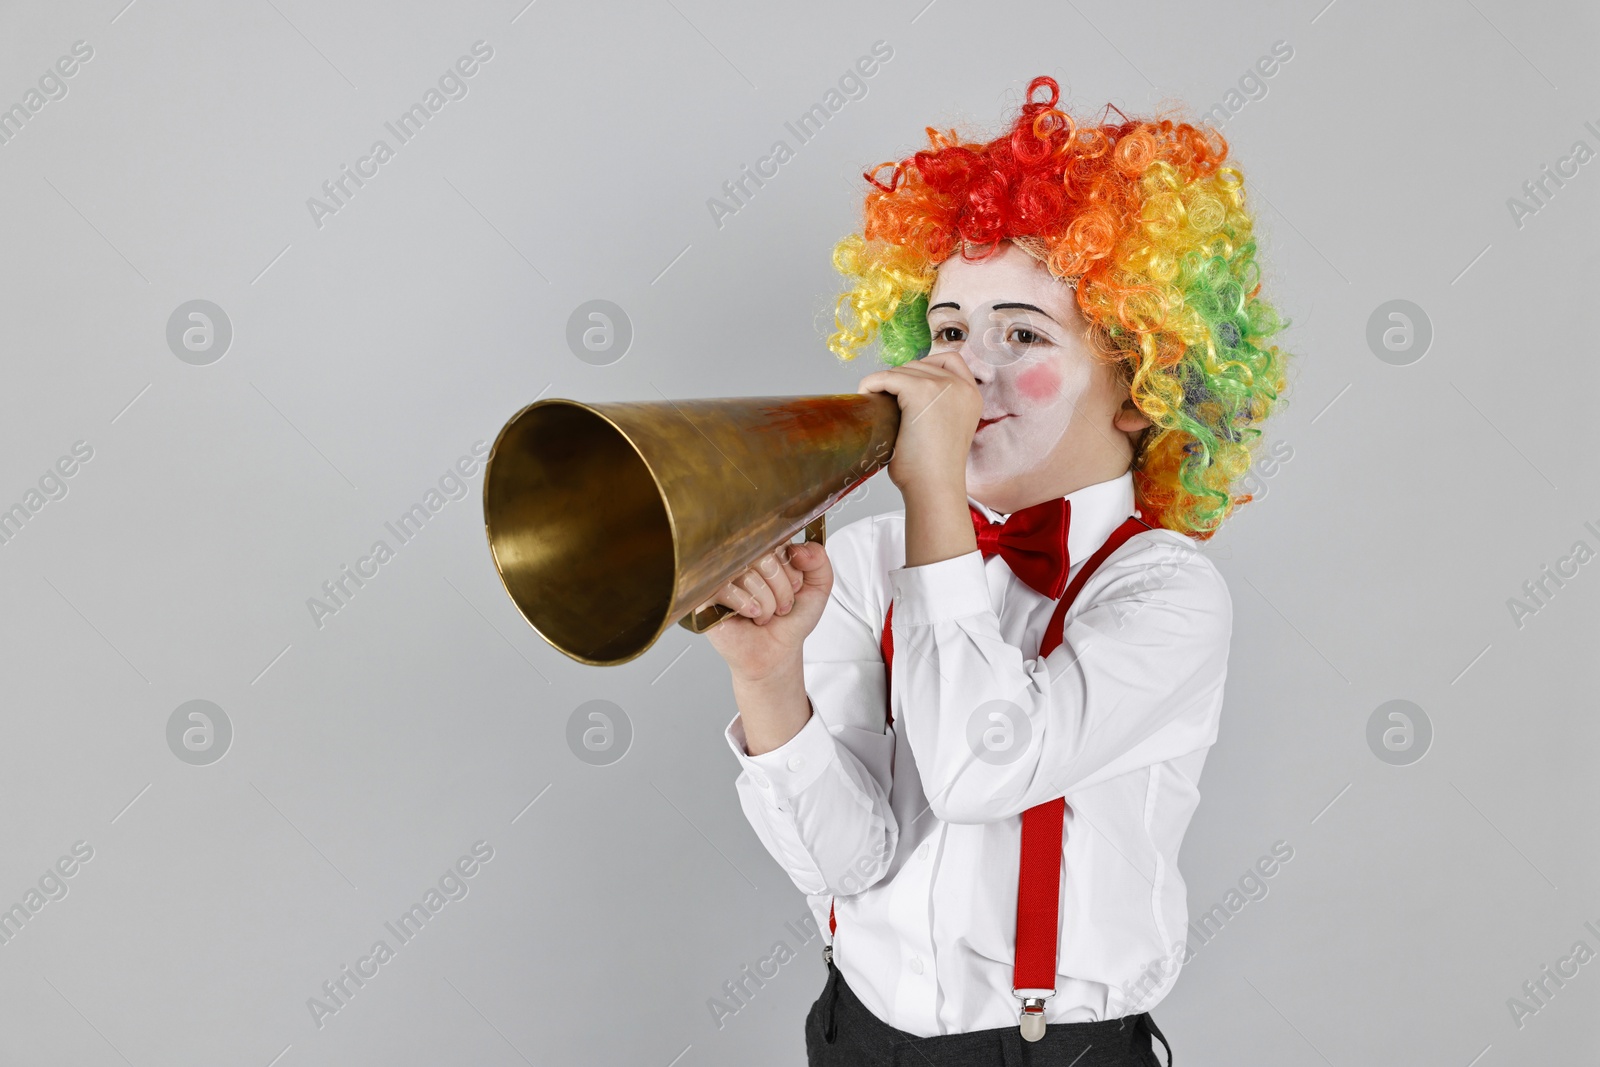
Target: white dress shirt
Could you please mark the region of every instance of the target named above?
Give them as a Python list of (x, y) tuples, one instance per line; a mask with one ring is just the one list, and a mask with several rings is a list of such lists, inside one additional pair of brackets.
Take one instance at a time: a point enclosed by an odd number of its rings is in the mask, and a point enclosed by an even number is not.
[[(760, 840), (802, 891), (823, 929), (835, 907), (834, 963), (864, 1004), (880, 1019), (915, 1036), (931, 1036), (1017, 1025), (1020, 1003), (1012, 994), (1021, 811), (1057, 796), (1066, 797), (1056, 989), (1044, 1008), (1047, 1023), (1104, 1020), (1151, 1009), (1176, 981), (1188, 918), (1177, 852), (1199, 798), (1197, 785), (1208, 748), (1217, 738), (1232, 620), (1227, 584), (1191, 539), (1165, 528), (1136, 534), (1099, 565), (1065, 615), (1062, 644), (1042, 660), (1037, 654), (1055, 603), (1017, 579), (1001, 556), (973, 552), (922, 566), (904, 567), (904, 510), (854, 521), (826, 537), (835, 583), (819, 623), (803, 644), (804, 680), (813, 713), (800, 731), (780, 748), (750, 757), (737, 714), (725, 734), (743, 769), (735, 783), (742, 808)], [(1073, 575), (1135, 507), (1130, 473), (1071, 493), (1068, 545)], [(893, 726), (885, 725), (885, 673), (878, 640), (893, 595)], [(1006, 517), (969, 498), (991, 520)]]

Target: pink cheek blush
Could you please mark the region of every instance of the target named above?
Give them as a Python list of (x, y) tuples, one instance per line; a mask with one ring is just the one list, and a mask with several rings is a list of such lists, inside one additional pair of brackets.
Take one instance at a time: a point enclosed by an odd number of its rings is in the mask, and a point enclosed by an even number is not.
[(1039, 364), (1022, 371), (1016, 379), (1016, 387), (1023, 396), (1037, 404), (1047, 404), (1055, 400), (1059, 394), (1061, 379), (1060, 372), (1050, 365)]

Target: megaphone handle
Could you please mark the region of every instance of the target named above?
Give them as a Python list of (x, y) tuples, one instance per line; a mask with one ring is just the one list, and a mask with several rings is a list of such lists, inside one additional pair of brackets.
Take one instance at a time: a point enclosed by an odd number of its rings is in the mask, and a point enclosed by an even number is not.
[[(703, 609), (693, 610), (680, 618), (679, 625), (695, 633), (703, 633), (719, 623), (729, 616), (738, 614), (737, 611), (724, 605), (714, 603)], [(804, 542), (826, 543), (826, 512), (806, 525), (804, 532)]]

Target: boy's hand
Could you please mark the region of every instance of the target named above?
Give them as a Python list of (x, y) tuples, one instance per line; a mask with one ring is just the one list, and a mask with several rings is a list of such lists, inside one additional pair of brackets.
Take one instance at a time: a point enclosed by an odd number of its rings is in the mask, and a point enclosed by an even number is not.
[(787, 672), (798, 673), (803, 642), (819, 621), (832, 588), (833, 574), (823, 543), (817, 542), (785, 544), (759, 558), (753, 565), (727, 583), (707, 605), (715, 603), (736, 609), (741, 615), (724, 619), (705, 633), (712, 645), (728, 664), (736, 681), (756, 682)]
[(895, 395), (901, 411), (901, 423), (888, 470), (890, 479), (904, 494), (960, 488), (964, 493), (967, 458), (983, 408), (983, 398), (975, 378), (959, 353), (944, 351), (867, 375), (859, 382), (858, 393), (885, 392)]

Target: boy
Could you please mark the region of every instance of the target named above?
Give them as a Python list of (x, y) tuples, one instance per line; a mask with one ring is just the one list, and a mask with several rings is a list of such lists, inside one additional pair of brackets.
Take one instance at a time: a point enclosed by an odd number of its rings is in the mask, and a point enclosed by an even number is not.
[(1241, 178), (1217, 132), (1167, 120), (1081, 126), (1057, 107), (1057, 82), (1037, 77), (1009, 132), (984, 144), (928, 129), (931, 147), (895, 164), (887, 185), (870, 172), (863, 232), (840, 241), (833, 262), (854, 285), (841, 299), (830, 348), (847, 360), (876, 335), (889, 368), (866, 375), (858, 391), (895, 394), (903, 419), (889, 469), (906, 508), (847, 525), (821, 544), (780, 545), (715, 598), (742, 612), (707, 633), (730, 666), (738, 712), (725, 734), (743, 770), (735, 784), (757, 835), (829, 925), (829, 981), (805, 1023), (809, 1063), (1151, 1065), (1159, 1032), (1147, 1011), (1172, 988), (1176, 966), (1149, 990), (1151, 966), (1180, 952), (1188, 912), (1176, 861), (1207, 750), (1218, 735), (1232, 608), (1222, 577), (1196, 549), (1247, 496), (1233, 492), (1284, 382), (1285, 354), (1267, 341), (1283, 324), (1263, 300)]

